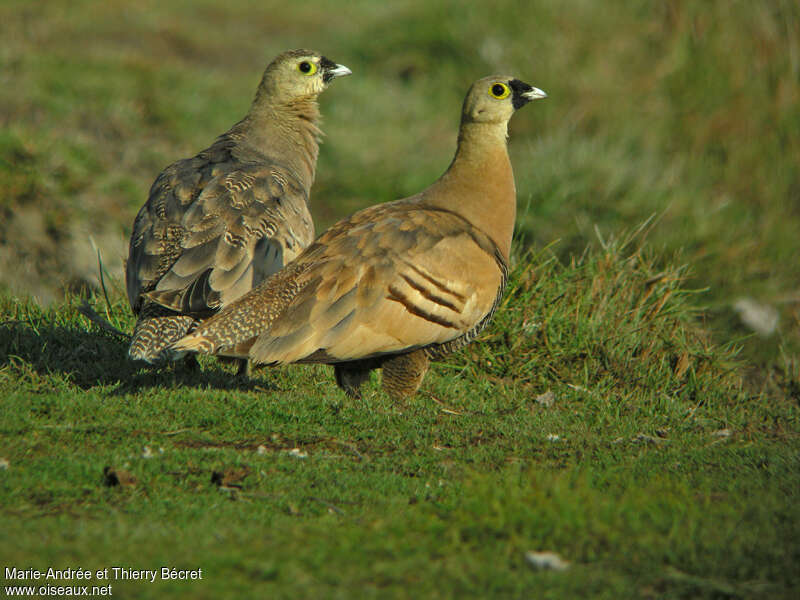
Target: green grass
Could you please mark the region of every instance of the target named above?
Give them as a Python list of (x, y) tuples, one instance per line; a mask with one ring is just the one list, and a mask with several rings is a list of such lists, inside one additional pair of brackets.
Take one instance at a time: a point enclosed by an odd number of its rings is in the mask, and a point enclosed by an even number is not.
[[(229, 367), (204, 359), (202, 371), (137, 371), (125, 359), (125, 342), (97, 331), (75, 311), (75, 297), (52, 309), (5, 299), (2, 309), (9, 319), (0, 338), (3, 456), (10, 464), (0, 477), (0, 517), (7, 540), (0, 561), (20, 566), (80, 566), (95, 570), (109, 566), (203, 568), (204, 581), (148, 584), (112, 581), (113, 589), (134, 597), (488, 597), (791, 597), (800, 581), (794, 568), (800, 552), (798, 400), (776, 401), (744, 390), (735, 351), (714, 346), (695, 324), (694, 296), (682, 286), (684, 267), (658, 271), (639, 237), (616, 242), (571, 264), (562, 264), (550, 250), (521, 258), (493, 327), (476, 343), (433, 370), (417, 399), (394, 406), (372, 381), (362, 401), (346, 400), (325, 367), (266, 369), (250, 382), (236, 380)], [(573, 563), (567, 572), (535, 572), (524, 561), (527, 550), (554, 550)], [(106, 487), (102, 476), (104, 466), (132, 473), (137, 485)], [(133, 323), (118, 292), (108, 317), (125, 330)], [(233, 478), (228, 490), (211, 482), (214, 471)], [(549, 390), (555, 398), (550, 407), (535, 400)]]
[[(30, 2), (10, 0), (0, 5), (0, 458), (9, 462), (0, 472), (0, 567), (203, 567), (202, 583), (112, 583), (122, 597), (409, 597), (792, 598), (798, 593), (800, 430), (800, 9), (791, 0), (531, 3), (506, 1), (466, 8), (454, 1), (260, 3), (195, 1)], [(415, 400), (393, 406), (373, 380), (362, 402), (347, 401), (322, 366), (263, 370), (250, 383), (235, 379), (232, 368), (204, 358), (201, 371), (139, 371), (125, 360), (125, 341), (99, 331), (77, 313), (81, 293), (116, 326), (130, 332), (132, 321), (120, 282), (133, 217), (161, 168), (204, 147), (245, 113), (265, 64), (282, 49), (312, 47), (354, 70), (321, 97), (325, 133), (311, 205), (319, 231), (358, 208), (416, 192), (437, 177), (451, 160), (462, 98), (471, 81), (495, 71), (509, 72), (547, 91), (550, 97), (516, 114), (509, 130), (519, 203), (513, 281), (491, 327), (465, 351), (436, 366)], [(743, 296), (776, 309), (777, 331), (759, 338), (740, 319), (732, 306)], [(527, 550), (553, 550), (573, 564), (567, 572), (535, 572), (524, 562)], [(103, 467), (131, 472), (138, 485), (106, 487)], [(244, 468), (248, 475), (225, 490), (210, 482), (215, 471), (230, 477)], [(102, 251), (111, 303), (99, 290), (96, 245)], [(553, 406), (535, 401), (549, 390)]]

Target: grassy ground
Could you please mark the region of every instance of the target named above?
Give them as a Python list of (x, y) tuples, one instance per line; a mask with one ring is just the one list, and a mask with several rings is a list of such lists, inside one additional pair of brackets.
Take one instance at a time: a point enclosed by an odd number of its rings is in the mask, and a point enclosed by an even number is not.
[[(800, 9), (792, 1), (744, 2), (496, 3), (467, 10), (459, 2), (225, 2), (7, 2), (0, 6), (0, 428), (0, 529), (0, 563), (22, 567), (203, 567), (204, 581), (148, 584), (111, 581), (116, 593), (132, 596), (405, 597), (793, 597), (798, 587), (798, 403), (800, 388)], [(325, 133), (312, 205), (319, 230), (359, 207), (416, 192), (440, 174), (451, 160), (461, 98), (472, 80), (495, 71), (511, 72), (551, 95), (521, 112), (511, 123), (511, 146), (519, 196), (516, 271), (506, 302), (482, 339), (434, 370), (416, 401), (393, 407), (375, 384), (362, 402), (346, 402), (324, 368), (271, 369), (244, 383), (211, 359), (197, 372), (139, 372), (124, 361), (125, 341), (97, 330), (76, 313), (79, 291), (124, 331), (133, 325), (119, 285), (131, 222), (153, 179), (167, 163), (201, 149), (245, 113), (264, 65), (279, 51), (299, 45), (318, 49), (355, 71), (322, 96)], [(744, 324), (733, 307), (742, 296), (777, 312), (777, 329), (761, 338)], [(553, 550), (573, 563), (567, 572), (536, 572), (524, 560), (527, 550)], [(104, 486), (103, 467), (132, 474), (136, 485)], [(110, 304), (99, 292), (95, 243), (108, 269)]]
[[(0, 341), (3, 453), (9, 464), (1, 476), (2, 526), (7, 535), (0, 561), (22, 567), (66, 566), (204, 569), (204, 581), (148, 584), (111, 581), (114, 589), (134, 597), (373, 597), (791, 597), (800, 584), (795, 567), (799, 552), (797, 403), (745, 393), (732, 351), (713, 346), (692, 324), (695, 293), (682, 290), (683, 270), (657, 271), (645, 250), (615, 244), (585, 260), (564, 266), (548, 252), (522, 259), (493, 330), (465, 352), (436, 367), (417, 400), (393, 406), (374, 381), (362, 402), (346, 400), (324, 367), (269, 369), (247, 383), (209, 359), (198, 374), (177, 369), (158, 374), (133, 369), (125, 360), (125, 341), (98, 333), (68, 303), (54, 310), (6, 300), (1, 308), (9, 318)], [(573, 564), (567, 572), (536, 572), (525, 563), (526, 551), (554, 551)], [(122, 299), (116, 301), (109, 316), (122, 328), (132, 326)], [(119, 474), (120, 486), (103, 483), (106, 465)]]

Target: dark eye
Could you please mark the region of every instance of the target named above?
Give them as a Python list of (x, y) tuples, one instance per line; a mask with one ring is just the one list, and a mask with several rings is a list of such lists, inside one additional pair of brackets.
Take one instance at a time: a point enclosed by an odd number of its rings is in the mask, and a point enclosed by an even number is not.
[(490, 95), (498, 99), (502, 99), (506, 97), (510, 94), (510, 89), (504, 84), (500, 83), (496, 83), (491, 86), (489, 91)]
[(312, 75), (317, 72), (317, 67), (315, 63), (307, 61), (301, 61), (297, 66), (298, 70), (305, 75)]

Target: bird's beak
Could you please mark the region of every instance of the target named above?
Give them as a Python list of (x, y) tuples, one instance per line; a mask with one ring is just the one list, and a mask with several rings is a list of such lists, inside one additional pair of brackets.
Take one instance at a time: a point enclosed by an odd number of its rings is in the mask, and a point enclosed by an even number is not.
[(534, 87), (529, 90), (522, 93), (521, 95), (528, 100), (532, 100), (539, 99), (548, 97), (546, 93), (540, 89)]
[(320, 62), (323, 72), (323, 80), (326, 84), (335, 78), (349, 75), (353, 73), (349, 68), (341, 64), (337, 64), (323, 56)]
[(349, 68), (345, 66), (340, 64), (336, 64), (334, 68), (328, 70), (328, 72), (332, 78), (350, 75), (353, 72)]

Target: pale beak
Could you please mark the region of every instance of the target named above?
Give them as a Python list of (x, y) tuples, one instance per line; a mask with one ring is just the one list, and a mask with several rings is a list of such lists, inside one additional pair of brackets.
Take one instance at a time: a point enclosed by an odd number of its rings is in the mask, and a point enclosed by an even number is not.
[(338, 64), (323, 56), (320, 60), (320, 64), (322, 71), (323, 82), (327, 84), (336, 77), (340, 77), (352, 74), (352, 71), (344, 65)]
[(334, 68), (327, 70), (327, 74), (329, 74), (332, 78), (350, 75), (352, 72), (349, 68), (341, 64), (336, 64)]
[(522, 93), (521, 96), (525, 98), (530, 101), (531, 100), (546, 98), (547, 94), (543, 91), (535, 87), (531, 89)]

